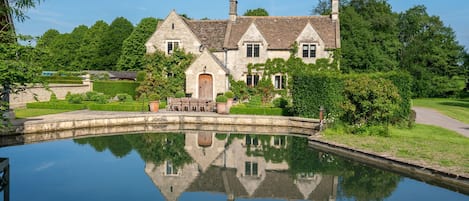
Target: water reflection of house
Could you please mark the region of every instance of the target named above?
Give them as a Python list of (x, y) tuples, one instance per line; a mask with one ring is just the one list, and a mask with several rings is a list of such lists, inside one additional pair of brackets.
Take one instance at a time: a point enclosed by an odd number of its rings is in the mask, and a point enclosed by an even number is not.
[(284, 136), (271, 137), (269, 145), (261, 145), (258, 138), (254, 136), (246, 136), (242, 138), (232, 138), (229, 145), (225, 148), (227, 138), (218, 139), (214, 133), (187, 133), (186, 138), (185, 150), (192, 156), (194, 163), (187, 165), (174, 171), (168, 162), (157, 167), (151, 164), (147, 163), (145, 170), (167, 200), (176, 200), (184, 192), (211, 192), (227, 194), (229, 201), (238, 198), (267, 198), (313, 200), (335, 200), (337, 189), (337, 177), (318, 174), (311, 174), (297, 175), (297, 179), (293, 179), (288, 171), (289, 167), (286, 161), (277, 162), (267, 161), (264, 156), (254, 156), (254, 154), (248, 154), (248, 150), (260, 150), (265, 146), (270, 146), (279, 148), (285, 147), (288, 142)]

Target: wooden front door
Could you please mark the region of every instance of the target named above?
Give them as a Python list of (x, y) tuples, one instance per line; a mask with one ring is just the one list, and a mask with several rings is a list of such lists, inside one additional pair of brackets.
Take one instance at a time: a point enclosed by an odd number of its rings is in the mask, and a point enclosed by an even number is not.
[(198, 98), (201, 99), (213, 100), (213, 79), (211, 75), (207, 74), (201, 74), (199, 77), (199, 91)]

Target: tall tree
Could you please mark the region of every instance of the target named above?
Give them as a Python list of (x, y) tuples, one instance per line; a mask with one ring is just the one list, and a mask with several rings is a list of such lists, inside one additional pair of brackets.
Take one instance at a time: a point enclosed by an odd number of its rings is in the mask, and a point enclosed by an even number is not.
[[(419, 97), (438, 96), (444, 96), (457, 85), (452, 77), (466, 74), (462, 65), (463, 61), (464, 50), (462, 46), (458, 44), (454, 32), (450, 27), (446, 27), (439, 17), (428, 15), (425, 6), (420, 5), (412, 8), (400, 14), (399, 21), (400, 32), (399, 36), (400, 42), (404, 45), (400, 55), (400, 65), (414, 76), (414, 95)], [(446, 91), (441, 90), (446, 87)]]
[[(5, 112), (9, 112), (9, 94), (22, 90), (26, 85), (26, 83), (33, 82), (40, 76), (38, 76), (40, 69), (36, 65), (31, 64), (34, 52), (34, 49), (30, 46), (24, 46), (17, 43), (12, 17), (15, 18), (21, 22), (26, 18), (24, 11), (29, 8), (35, 7), (36, 3), (40, 3), (40, 0), (11, 0), (10, 2), (7, 0), (1, 0), (0, 3), (0, 84), (1, 84), (0, 119), (6, 118)], [(4, 126), (2, 122), (0, 126)]]
[(96, 21), (94, 25), (90, 27), (83, 37), (83, 43), (78, 51), (80, 56), (79, 60), (82, 65), (82, 70), (95, 70), (100, 69), (101, 61), (99, 54), (104, 47), (100, 45), (104, 44), (103, 42), (106, 32), (109, 28), (108, 24), (102, 20), (98, 20), (100, 21)]
[(330, 14), (332, 10), (331, 7), (331, 1), (329, 0), (319, 0), (317, 5), (314, 9), (313, 7), (312, 14), (315, 15), (325, 15)]
[(131, 22), (126, 19), (127, 18), (121, 17), (117, 17), (111, 24), (105, 34), (105, 36), (101, 42), (100, 47), (101, 47), (99, 55), (102, 60), (100, 65), (98, 68), (102, 70), (116, 70), (117, 66), (116, 65), (121, 54), (123, 41), (131, 34), (134, 28)]
[(129, 37), (123, 42), (122, 53), (119, 60), (117, 64), (117, 70), (123, 70), (127, 71), (128, 70), (135, 71), (144, 69), (144, 58), (146, 51), (145, 43), (146, 43), (148, 39), (154, 32), (156, 28), (158, 21), (156, 18), (148, 17), (150, 18), (145, 18), (141, 20), (141, 21), (137, 26)]
[(398, 38), (399, 31), (397, 26), (398, 16), (392, 12), (391, 7), (385, 0), (351, 0), (349, 3), (343, 4), (340, 17), (342, 34), (342, 57), (341, 65), (343, 70), (347, 72), (351, 71), (366, 72), (387, 71), (397, 69), (398, 65), (398, 54), (401, 47)]
[(256, 9), (249, 9), (242, 15), (247, 16), (269, 16), (269, 13), (263, 8), (258, 8)]

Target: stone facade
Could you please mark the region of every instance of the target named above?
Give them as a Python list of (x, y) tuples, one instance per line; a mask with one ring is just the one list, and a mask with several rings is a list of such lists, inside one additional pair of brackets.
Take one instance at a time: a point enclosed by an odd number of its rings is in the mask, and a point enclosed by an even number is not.
[[(303, 59), (304, 63), (315, 63), (318, 58), (332, 58), (332, 51), (340, 47), (340, 32), (338, 14), (339, 0), (331, 0), (333, 7), (333, 13), (328, 16), (276, 17), (257, 17), (237, 16), (237, 0), (230, 0), (229, 19), (225, 20), (189, 20), (178, 15), (175, 11), (171, 11), (167, 18), (159, 24), (157, 29), (146, 44), (147, 53), (153, 53), (159, 50), (171, 54), (172, 49), (181, 48), (196, 55), (197, 59), (186, 71), (186, 93), (192, 94), (192, 97), (199, 98), (200, 83), (199, 78), (201, 74), (211, 75), (213, 83), (211, 87), (213, 96), (209, 97), (214, 99), (216, 94), (226, 92), (229, 88), (228, 78), (230, 74), (235, 80), (243, 80), (247, 82), (248, 64), (264, 63), (269, 59), (279, 58), (288, 59), (293, 45), (297, 44), (299, 48), (298, 57)], [(303, 48), (315, 49), (305, 57), (301, 48)], [(263, 72), (254, 72), (260, 75)]]

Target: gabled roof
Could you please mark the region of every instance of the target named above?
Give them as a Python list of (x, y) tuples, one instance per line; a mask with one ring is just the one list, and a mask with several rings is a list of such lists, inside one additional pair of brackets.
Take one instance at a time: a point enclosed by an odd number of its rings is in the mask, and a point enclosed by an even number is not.
[(225, 38), (226, 31), (228, 23), (228, 20), (191, 20), (183, 19), (189, 27), (198, 38), (202, 44), (206, 46), (209, 50), (222, 51)]
[(339, 48), (340, 40), (338, 37), (338, 21), (334, 21), (328, 16), (296, 16), (288, 17), (266, 16), (238, 16), (235, 23), (228, 20), (192, 20), (184, 19), (184, 21), (205, 47), (212, 51), (221, 51), (224, 49), (238, 49), (238, 43), (251, 25), (255, 24), (257, 28), (264, 37), (268, 44), (268, 49), (274, 49), (282, 50), (291, 49), (292, 45), (309, 23), (314, 29), (325, 43), (325, 48)]
[(313, 16), (291, 17), (272, 17), (268, 16), (262, 17), (254, 17), (240, 16), (235, 23), (232, 24), (231, 28), (231, 32), (227, 34), (228, 39), (224, 46), (229, 49), (234, 49), (238, 48), (238, 42), (252, 23), (254, 23), (266, 40), (269, 45), (268, 49), (290, 49), (292, 45), (304, 29), (308, 23), (316, 30), (326, 45), (326, 48), (336, 48), (336, 29), (337, 21), (332, 21), (329, 16)]

